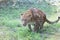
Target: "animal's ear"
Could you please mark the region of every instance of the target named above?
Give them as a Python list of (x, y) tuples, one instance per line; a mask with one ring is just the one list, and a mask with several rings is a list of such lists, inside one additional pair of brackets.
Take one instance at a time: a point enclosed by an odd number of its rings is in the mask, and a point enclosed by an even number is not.
[(22, 13), (21, 15), (23, 15)]

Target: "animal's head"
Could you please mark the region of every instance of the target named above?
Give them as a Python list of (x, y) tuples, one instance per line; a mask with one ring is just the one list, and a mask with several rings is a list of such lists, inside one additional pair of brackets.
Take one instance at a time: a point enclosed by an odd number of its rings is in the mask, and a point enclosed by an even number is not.
[(25, 14), (21, 14), (21, 18), (23, 26), (26, 26), (31, 20), (32, 15), (29, 13), (23, 13)]

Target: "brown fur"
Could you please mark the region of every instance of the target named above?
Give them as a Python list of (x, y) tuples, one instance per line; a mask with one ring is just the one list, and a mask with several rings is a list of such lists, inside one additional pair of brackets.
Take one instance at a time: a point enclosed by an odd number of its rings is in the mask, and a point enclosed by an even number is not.
[(39, 30), (40, 28), (40, 31), (43, 27), (43, 24), (46, 22), (51, 24), (55, 23), (59, 21), (60, 17), (57, 18), (59, 19), (55, 20), (57, 21), (51, 22), (48, 20), (47, 19), (45, 14), (43, 14), (45, 13), (40, 10), (36, 8), (32, 8), (28, 10), (21, 16), (21, 18), (24, 26), (26, 26), (28, 24), (29, 29), (32, 31), (30, 21), (32, 23), (33, 21), (34, 27), (34, 32)]

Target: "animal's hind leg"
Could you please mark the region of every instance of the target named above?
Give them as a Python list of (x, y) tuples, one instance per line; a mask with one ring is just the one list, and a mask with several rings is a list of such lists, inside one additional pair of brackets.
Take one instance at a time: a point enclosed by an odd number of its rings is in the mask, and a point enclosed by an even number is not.
[(41, 24), (39, 28), (41, 31), (43, 28), (43, 24)]
[(39, 29), (41, 33), (43, 30), (43, 23), (40, 23)]
[(34, 30), (32, 31), (37, 32), (39, 31), (39, 26), (37, 22), (34, 26)]

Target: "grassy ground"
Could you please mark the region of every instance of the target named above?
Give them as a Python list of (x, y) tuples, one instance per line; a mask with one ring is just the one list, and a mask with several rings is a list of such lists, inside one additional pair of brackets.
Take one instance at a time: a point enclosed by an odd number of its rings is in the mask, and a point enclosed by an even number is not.
[[(27, 10), (27, 8), (14, 9), (8, 8), (2, 8), (4, 9), (0, 9), (0, 40), (59, 40), (60, 38), (60, 22), (59, 22), (56, 24), (50, 25), (52, 24), (45, 23), (44, 26), (43, 30), (45, 30), (41, 33), (39, 33), (29, 32), (29, 29), (26, 27), (24, 27), (21, 25), (20, 16), (21, 13)], [(47, 12), (47, 17), (49, 20), (53, 21), (57, 19), (56, 15), (57, 17), (57, 14), (48, 14), (49, 13), (51, 12), (47, 10), (49, 9), (45, 10), (41, 8), (43, 10), (46, 12)], [(40, 8), (39, 7), (39, 9), (40, 9)]]

